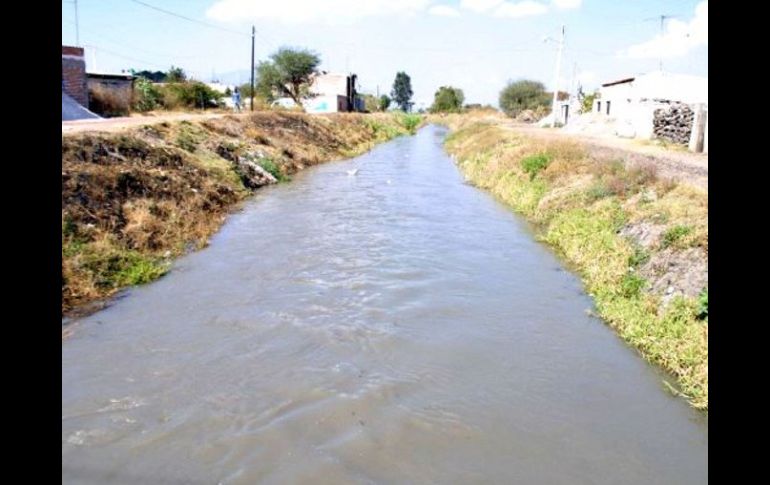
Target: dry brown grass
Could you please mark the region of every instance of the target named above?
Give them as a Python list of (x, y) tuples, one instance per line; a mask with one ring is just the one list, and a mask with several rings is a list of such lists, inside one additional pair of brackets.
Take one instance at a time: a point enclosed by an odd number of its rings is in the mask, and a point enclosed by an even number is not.
[(377, 115), (345, 114), (318, 116), (287, 112), (259, 112), (249, 116), (229, 116), (198, 122), (169, 122), (138, 128), (121, 134), (87, 134), (67, 135), (62, 138), (62, 245), (63, 265), (62, 310), (66, 313), (84, 304), (109, 296), (123, 287), (152, 280), (165, 272), (170, 258), (191, 249), (202, 247), (220, 226), (231, 208), (250, 193), (244, 186), (231, 161), (247, 153), (258, 153), (286, 175), (311, 165), (360, 153), (386, 138), (372, 129), (371, 120), (388, 127), (391, 136), (406, 133), (395, 117), (387, 114)]

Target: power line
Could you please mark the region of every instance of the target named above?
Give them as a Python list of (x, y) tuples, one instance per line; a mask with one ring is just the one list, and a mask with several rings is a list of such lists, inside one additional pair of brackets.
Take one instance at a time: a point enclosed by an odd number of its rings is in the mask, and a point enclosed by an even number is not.
[[(195, 23), (211, 28), (237, 35), (247, 37), (251, 37), (251, 34), (226, 28), (188, 17), (183, 15), (160, 8), (144, 2), (140, 0), (130, 0), (133, 2), (151, 9), (179, 18)], [(274, 47), (276, 45), (259, 32), (257, 30), (256, 34), (267, 43)]]
[(202, 25), (211, 28), (216, 29), (236, 35), (250, 37), (250, 35), (244, 32), (237, 31), (229, 29), (215, 25), (195, 19), (173, 12), (157, 7), (139, 0), (130, 0), (133, 2), (154, 10), (179, 18)]
[[(133, 45), (130, 46), (117, 41), (113, 38), (90, 30), (85, 30), (85, 32), (92, 36), (100, 38), (104, 41), (122, 47), (143, 52), (150, 55), (161, 57), (167, 57), (187, 59), (200, 58), (200, 55), (183, 55), (160, 52), (153, 50), (144, 49)], [(62, 21), (71, 25), (75, 24), (68, 20), (62, 19)]]

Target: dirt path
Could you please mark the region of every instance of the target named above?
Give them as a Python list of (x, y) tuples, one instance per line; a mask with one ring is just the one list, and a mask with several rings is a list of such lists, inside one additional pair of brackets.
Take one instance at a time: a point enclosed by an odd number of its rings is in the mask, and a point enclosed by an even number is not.
[(637, 140), (585, 134), (566, 133), (557, 129), (542, 128), (532, 125), (510, 122), (504, 126), (516, 131), (539, 137), (554, 139), (570, 139), (585, 145), (593, 158), (604, 160), (623, 160), (627, 163), (653, 163), (658, 169), (659, 175), (666, 178), (671, 178), (708, 190), (708, 154), (695, 153), (670, 149), (655, 145), (647, 145)]
[(155, 124), (167, 121), (192, 120), (202, 120), (222, 117), (227, 115), (227, 113), (208, 113), (204, 114), (192, 113), (171, 113), (153, 116), (117, 117), (118, 118), (95, 119), (68, 121), (62, 121), (62, 134), (85, 132), (96, 132), (100, 131), (109, 132), (114, 132), (129, 128), (151, 124)]

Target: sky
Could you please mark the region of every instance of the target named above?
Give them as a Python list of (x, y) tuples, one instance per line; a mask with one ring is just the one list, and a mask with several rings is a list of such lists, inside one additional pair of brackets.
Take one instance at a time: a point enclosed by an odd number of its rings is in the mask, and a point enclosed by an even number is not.
[[(405, 71), (411, 78), (416, 106), (429, 106), (439, 86), (453, 86), (463, 90), (467, 103), (497, 104), (499, 93), (509, 80), (528, 79), (540, 81), (551, 91), (557, 81), (556, 69), (562, 26), (565, 32), (558, 84), (560, 90), (575, 92), (579, 84), (588, 93), (604, 83), (660, 69), (681, 74), (708, 76), (708, 0), (683, 0), (77, 0), (77, 26), (75, 0), (62, 0), (62, 45), (76, 45), (76, 35), (85, 52), (87, 71), (115, 73), (130, 69), (167, 70), (171, 65), (182, 67), (195, 78), (207, 82), (217, 79), (228, 84), (248, 82), (251, 57), (251, 26), (256, 27), (255, 58), (258, 63), (282, 46), (307, 48), (321, 55), (321, 69), (332, 72), (355, 72), (358, 76), (360, 92), (389, 94), (397, 71)], [(661, 30), (661, 15), (666, 16)]]

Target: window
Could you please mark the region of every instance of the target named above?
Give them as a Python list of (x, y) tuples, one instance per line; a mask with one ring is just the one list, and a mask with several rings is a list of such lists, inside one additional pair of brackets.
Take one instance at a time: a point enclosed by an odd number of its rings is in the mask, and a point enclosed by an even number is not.
[(606, 114), (609, 115), (610, 113), (610, 106), (611, 102), (608, 100), (606, 103)]

